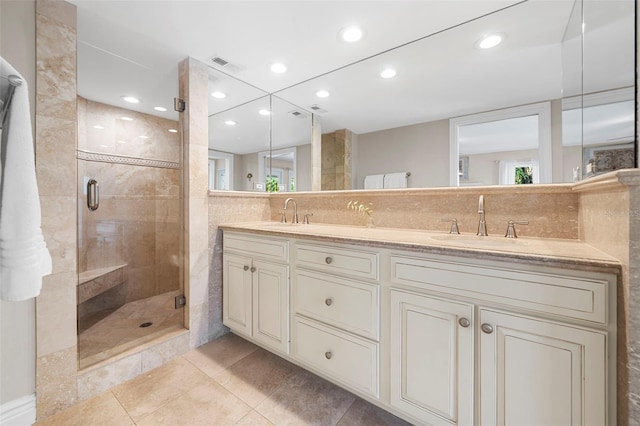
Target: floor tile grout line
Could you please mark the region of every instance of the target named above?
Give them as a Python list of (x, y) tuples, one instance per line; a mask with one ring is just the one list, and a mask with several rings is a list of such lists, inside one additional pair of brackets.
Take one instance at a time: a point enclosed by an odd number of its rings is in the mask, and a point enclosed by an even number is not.
[(125, 412), (133, 424), (134, 424), (138, 423), (134, 420), (129, 412), (124, 406), (120, 400), (117, 396), (112, 390), (107, 391), (112, 395), (121, 407)]
[(335, 426), (339, 425), (342, 420), (348, 412), (358, 400), (358, 399), (357, 395), (352, 402), (347, 408), (342, 415), (337, 421), (334, 426)]

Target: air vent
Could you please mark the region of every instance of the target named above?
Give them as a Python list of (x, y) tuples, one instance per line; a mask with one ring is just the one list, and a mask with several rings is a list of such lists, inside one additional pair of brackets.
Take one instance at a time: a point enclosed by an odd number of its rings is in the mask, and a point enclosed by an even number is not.
[(214, 55), (208, 58), (208, 62), (213, 66), (224, 71), (229, 72), (236, 73), (245, 70), (243, 66), (233, 63), (217, 55)]
[(289, 114), (293, 115), (293, 116), (301, 119), (306, 118), (309, 116), (308, 113), (298, 110), (292, 110), (294, 111), (289, 111)]
[(224, 67), (224, 66), (228, 65), (229, 62), (219, 57), (214, 57), (210, 60), (216, 65)]
[(310, 109), (315, 113), (321, 114), (325, 113), (329, 112), (328, 111), (321, 108), (320, 106), (316, 105), (312, 105), (308, 108)]

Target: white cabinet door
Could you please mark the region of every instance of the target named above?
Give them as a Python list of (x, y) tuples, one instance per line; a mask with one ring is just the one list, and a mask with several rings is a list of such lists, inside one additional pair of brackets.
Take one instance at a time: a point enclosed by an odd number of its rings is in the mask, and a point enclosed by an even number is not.
[(391, 299), (391, 405), (429, 424), (436, 425), (473, 425), (473, 305), (445, 300), (392, 290)]
[(499, 425), (546, 425), (553, 426), (606, 425), (606, 337), (603, 333), (542, 320), (526, 318), (511, 314), (481, 309), (480, 314), (481, 331), (480, 336), (480, 417), (482, 426)]
[(289, 353), (289, 293), (288, 288), (289, 270), (287, 266), (261, 261), (253, 260), (253, 337), (264, 344), (284, 352)]
[(252, 263), (252, 259), (248, 257), (225, 253), (223, 257), (223, 323), (233, 330), (251, 336), (252, 332), (252, 274), (251, 269)]

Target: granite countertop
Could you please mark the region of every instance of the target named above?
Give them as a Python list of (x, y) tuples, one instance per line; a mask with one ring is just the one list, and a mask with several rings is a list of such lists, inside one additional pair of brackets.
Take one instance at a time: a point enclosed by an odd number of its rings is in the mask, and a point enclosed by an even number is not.
[(509, 239), (502, 236), (492, 236), (480, 237), (473, 234), (454, 235), (441, 232), (394, 228), (366, 227), (326, 224), (283, 224), (279, 222), (243, 222), (220, 224), (219, 229), (294, 238), (301, 237), (324, 241), (356, 244), (379, 247), (403, 249), (427, 253), (512, 261), (519, 263), (532, 263), (571, 268), (585, 268), (607, 272), (620, 273), (621, 264), (617, 259), (579, 240), (553, 239), (524, 237)]

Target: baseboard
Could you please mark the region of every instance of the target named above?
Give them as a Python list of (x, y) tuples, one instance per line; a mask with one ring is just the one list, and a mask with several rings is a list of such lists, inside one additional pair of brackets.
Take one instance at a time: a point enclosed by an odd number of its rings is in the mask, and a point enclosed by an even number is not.
[(19, 398), (0, 405), (0, 426), (29, 426), (35, 423), (36, 419), (36, 398), (35, 394), (30, 395)]

